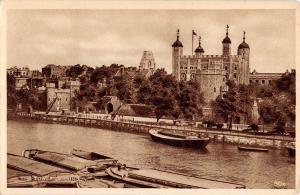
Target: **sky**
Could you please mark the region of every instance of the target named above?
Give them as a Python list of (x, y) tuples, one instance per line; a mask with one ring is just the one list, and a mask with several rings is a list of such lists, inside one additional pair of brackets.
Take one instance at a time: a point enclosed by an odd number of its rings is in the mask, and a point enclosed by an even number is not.
[[(229, 36), (232, 42), (231, 47), (231, 53), (236, 55), (238, 46), (242, 41), (243, 31), (246, 31), (246, 41), (250, 47), (250, 70), (260, 72), (282, 72), (295, 67), (295, 10), (9, 10), (7, 17), (7, 67), (20, 66), (27, 66), (31, 69), (40, 69), (48, 64), (66, 65), (85, 64), (94, 67), (115, 63), (127, 66), (139, 66), (143, 51), (148, 50), (152, 51), (158, 68), (165, 68), (170, 74), (172, 70), (171, 65), (172, 44), (176, 39), (176, 30), (180, 28), (180, 39), (184, 46), (183, 53), (190, 56), (192, 52), (192, 30), (202, 37), (201, 41), (206, 55), (220, 55), (222, 51), (222, 41), (225, 36), (227, 23), (229, 27)], [(194, 50), (198, 43), (197, 38), (194, 38)]]

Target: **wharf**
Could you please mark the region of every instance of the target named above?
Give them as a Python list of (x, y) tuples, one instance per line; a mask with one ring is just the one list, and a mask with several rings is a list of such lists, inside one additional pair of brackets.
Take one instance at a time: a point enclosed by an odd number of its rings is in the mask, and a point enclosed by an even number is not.
[(161, 130), (170, 130), (176, 132), (187, 134), (200, 134), (206, 137), (210, 137), (213, 141), (227, 143), (247, 145), (256, 146), (261, 146), (275, 148), (281, 148), (286, 147), (289, 143), (294, 141), (294, 138), (286, 136), (272, 135), (254, 135), (241, 132), (237, 131), (233, 131), (213, 130), (201, 129), (194, 127), (181, 127), (168, 125), (164, 125), (157, 123), (151, 123), (142, 121), (122, 120), (113, 120), (102, 118), (98, 116), (92, 116), (88, 117), (65, 115), (54, 115), (38, 113), (26, 113), (21, 112), (17, 113), (8, 113), (8, 119), (16, 119), (31, 120), (39, 122), (48, 123), (55, 123), (59, 124), (89, 127), (96, 128), (107, 129), (115, 131), (120, 131), (148, 135), (149, 130), (154, 128)]

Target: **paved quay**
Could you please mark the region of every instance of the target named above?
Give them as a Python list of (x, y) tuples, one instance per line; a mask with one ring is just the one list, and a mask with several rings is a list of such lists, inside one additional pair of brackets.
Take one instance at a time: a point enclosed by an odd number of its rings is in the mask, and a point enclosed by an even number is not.
[(33, 114), (23, 113), (17, 113), (15, 118), (24, 119), (29, 119), (34, 120), (40, 122), (52, 123), (56, 123), (80, 126), (102, 128), (119, 131), (124, 131), (134, 133), (144, 134), (148, 134), (148, 131), (153, 128), (164, 129), (172, 130), (178, 132), (183, 132), (187, 134), (191, 134), (195, 133), (200, 134), (207, 137), (210, 137), (212, 141), (227, 143), (247, 145), (258, 146), (270, 147), (277, 148), (283, 148), (285, 147), (295, 140), (294, 138), (289, 136), (283, 135), (255, 135), (239, 131), (240, 130), (233, 130), (229, 131), (226, 129), (219, 130), (215, 129), (206, 129), (193, 126), (183, 126), (173, 125), (173, 120), (163, 119), (158, 123), (157, 123), (155, 118), (151, 118), (137, 117), (128, 116), (116, 117), (115, 120), (111, 120), (109, 115), (99, 114), (82, 114), (62, 115), (54, 113), (46, 114), (39, 112)]

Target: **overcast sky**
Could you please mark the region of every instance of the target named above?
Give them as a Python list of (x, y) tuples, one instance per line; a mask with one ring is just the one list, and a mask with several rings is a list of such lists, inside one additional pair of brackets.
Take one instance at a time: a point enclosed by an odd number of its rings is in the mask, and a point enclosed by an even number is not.
[[(202, 46), (207, 54), (217, 55), (222, 53), (222, 40), (225, 36), (225, 25), (230, 25), (229, 33), (232, 43), (232, 54), (236, 54), (238, 45), (242, 42), (243, 31), (246, 31), (246, 41), (250, 47), (250, 64), (251, 72), (254, 68), (259, 72), (281, 72), (295, 67), (295, 15), (294, 10), (173, 10), (44, 10), (9, 10), (7, 18), (7, 58), (8, 66), (27, 66), (32, 69), (40, 69), (44, 66), (51, 63), (59, 65), (85, 64), (93, 66), (109, 65), (113, 63), (122, 64), (126, 66), (138, 66), (144, 49), (153, 51), (156, 62), (159, 67), (171, 72), (171, 45), (176, 39), (176, 29), (180, 28), (180, 39), (184, 46), (184, 54), (191, 55), (191, 33), (193, 29), (202, 37)], [(198, 44), (196, 39), (193, 46)]]

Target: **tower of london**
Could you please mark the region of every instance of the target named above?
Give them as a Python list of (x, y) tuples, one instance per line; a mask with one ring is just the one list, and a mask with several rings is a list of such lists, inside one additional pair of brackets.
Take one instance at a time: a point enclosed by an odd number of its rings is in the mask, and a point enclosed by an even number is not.
[(249, 71), (250, 73), (249, 63), (250, 47), (245, 41), (245, 33), (244, 31), (243, 42), (237, 47), (237, 54), (231, 54), (231, 40), (229, 36), (229, 26), (227, 25), (226, 35), (222, 42), (223, 47), (222, 51), (222, 55), (206, 55), (204, 50), (201, 45), (201, 37), (199, 37), (199, 44), (192, 55), (183, 55), (183, 45), (179, 38), (179, 30), (177, 30), (177, 39), (172, 45), (172, 73), (178, 81), (184, 80), (185, 81), (193, 80), (200, 83), (200, 89), (203, 93), (204, 99), (208, 104), (212, 100), (216, 99), (217, 96), (221, 94), (222, 91), (226, 90), (226, 80), (234, 80), (238, 84), (249, 84)]

